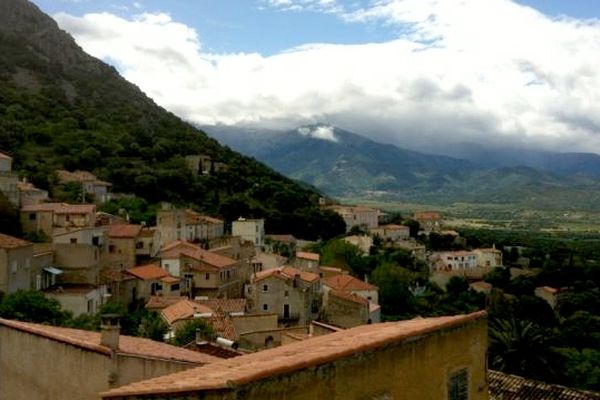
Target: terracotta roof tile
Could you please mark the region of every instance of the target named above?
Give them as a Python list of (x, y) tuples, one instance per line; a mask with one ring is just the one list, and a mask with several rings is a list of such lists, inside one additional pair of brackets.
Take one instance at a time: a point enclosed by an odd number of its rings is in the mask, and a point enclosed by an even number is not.
[(413, 218), (416, 220), (438, 220), (442, 218), (442, 217), (441, 213), (437, 212), (415, 212)]
[(600, 394), (588, 392), (533, 380), (496, 371), (491, 370), (488, 372), (490, 400), (545, 400), (549, 399), (556, 400), (600, 400)]
[(193, 318), (194, 314), (198, 313), (203, 314), (214, 313), (214, 310), (206, 306), (193, 301), (188, 299), (182, 300), (168, 306), (161, 311), (161, 315), (170, 326), (177, 321), (185, 319)]
[[(120, 354), (140, 356), (157, 359), (170, 360), (202, 364), (211, 363), (220, 360), (217, 358), (197, 353), (177, 347), (143, 338), (120, 335), (119, 340), (119, 348), (117, 352)], [(111, 352), (110, 348), (100, 344), (100, 333), (75, 329), (28, 323), (10, 320), (0, 319), (0, 324), (18, 330), (82, 348), (110, 356)]]
[(152, 394), (170, 394), (209, 390), (224, 389), (233, 384), (242, 385), (258, 380), (293, 372), (298, 370), (328, 363), (357, 354), (382, 348), (392, 343), (397, 343), (408, 339), (444, 329), (459, 326), (485, 317), (486, 313), (482, 311), (474, 314), (433, 318), (422, 318), (406, 321), (366, 325), (307, 339), (303, 341), (214, 363), (210, 365), (127, 385), (101, 394), (103, 398)]
[(296, 252), (296, 258), (300, 259), (304, 259), (318, 262), (320, 259), (320, 255), (316, 253), (304, 252)]
[(111, 224), (108, 229), (108, 236), (112, 238), (133, 238), (137, 237), (140, 233), (142, 229), (142, 225), (126, 224)]
[(205, 250), (194, 244), (181, 241), (177, 241), (171, 243), (164, 247), (162, 252), (160, 253), (160, 257), (164, 259), (176, 258), (180, 258), (182, 255), (191, 258), (218, 269), (231, 267), (237, 264), (238, 261), (228, 257), (217, 254), (211, 251)]
[(368, 300), (364, 298), (345, 291), (330, 290), (328, 295), (332, 295), (339, 298), (352, 302), (363, 305), (366, 307), (370, 306), (369, 305), (369, 301)]
[(218, 337), (222, 337), (229, 340), (235, 341), (239, 340), (239, 336), (236, 329), (232, 319), (230, 316), (224, 313), (215, 313), (209, 318), (208, 322), (213, 328)]
[(332, 289), (339, 291), (358, 291), (373, 290), (377, 290), (377, 287), (352, 276), (348, 275), (337, 275), (325, 279), (323, 283)]
[(101, 277), (103, 281), (114, 282), (120, 282), (128, 280), (132, 280), (137, 279), (133, 276), (128, 274), (123, 271), (116, 270), (110, 269), (106, 269), (100, 273)]
[(4, 153), (0, 152), (0, 159), (11, 159), (13, 158), (8, 155)]
[(196, 300), (197, 303), (204, 305), (218, 312), (233, 313), (241, 313), (245, 312), (246, 306), (246, 298), (233, 298), (231, 299), (218, 299)]
[(234, 349), (225, 348), (215, 344), (208, 342), (204, 342), (198, 343), (194, 341), (182, 347), (190, 350), (195, 351), (224, 359), (238, 357), (245, 354), (241, 352)]
[(0, 248), (5, 249), (12, 249), (27, 246), (32, 244), (32, 243), (9, 235), (3, 234), (0, 233)]
[(169, 306), (187, 298), (186, 296), (150, 296), (149, 300), (145, 303), (145, 308), (149, 310), (161, 310)]
[(127, 273), (137, 278), (144, 280), (157, 280), (169, 276), (170, 274), (159, 266), (154, 264), (133, 267), (126, 270)]
[(297, 275), (299, 275), (301, 280), (308, 283), (314, 283), (320, 279), (319, 275), (313, 273), (302, 271), (298, 269), (287, 266), (277, 268), (263, 271), (259, 272), (254, 275), (254, 282), (260, 281), (269, 277), (275, 277), (284, 280), (289, 280), (293, 279)]
[(65, 203), (43, 203), (36, 205), (29, 205), (22, 207), (21, 211), (28, 212), (35, 212), (42, 211), (53, 212), (57, 214), (80, 214), (95, 213), (96, 209), (96, 206), (92, 204), (79, 204), (73, 205)]

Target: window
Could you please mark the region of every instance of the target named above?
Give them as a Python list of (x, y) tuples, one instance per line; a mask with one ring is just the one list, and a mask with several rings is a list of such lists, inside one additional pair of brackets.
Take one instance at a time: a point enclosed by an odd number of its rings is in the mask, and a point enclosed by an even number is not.
[(11, 273), (15, 274), (17, 271), (17, 261), (15, 260), (13, 260), (11, 264)]
[(94, 304), (93, 299), (89, 299), (87, 302), (87, 313), (90, 314), (94, 313)]
[(208, 273), (205, 274), (205, 279), (208, 280), (210, 280), (210, 274)]
[(180, 289), (180, 284), (178, 283), (174, 284), (172, 284), (171, 287), (171, 291), (179, 291)]
[(92, 245), (97, 246), (99, 246), (100, 242), (100, 237), (96, 236), (95, 235), (92, 239)]
[(268, 304), (263, 304), (263, 311), (268, 311)]
[(230, 277), (230, 271), (228, 271), (230, 270), (226, 271), (226, 276), (228, 280)]
[(144, 242), (140, 241), (136, 243), (136, 249), (143, 249), (144, 247)]
[(72, 244), (76, 244), (77, 242), (77, 238), (70, 238), (70, 243)]
[(287, 290), (284, 291), (284, 296), (287, 297), (289, 296), (289, 291)]
[(109, 245), (109, 253), (114, 253), (115, 251), (115, 246), (113, 245)]
[(467, 369), (463, 368), (450, 374), (448, 378), (448, 400), (468, 400), (468, 378)]
[(265, 284), (263, 286), (263, 292), (268, 292), (268, 286), (269, 285)]
[(36, 220), (36, 213), (30, 213), (29, 216), (29, 220)]

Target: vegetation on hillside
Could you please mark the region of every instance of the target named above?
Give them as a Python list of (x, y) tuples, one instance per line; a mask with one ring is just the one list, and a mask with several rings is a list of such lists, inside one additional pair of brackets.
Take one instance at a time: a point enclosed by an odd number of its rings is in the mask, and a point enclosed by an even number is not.
[[(6, 21), (14, 30), (0, 29), (0, 118), (0, 150), (13, 155), (15, 169), (39, 187), (58, 194), (55, 171), (59, 169), (92, 171), (101, 179), (112, 182), (114, 192), (133, 193), (151, 205), (166, 201), (221, 216), (230, 221), (239, 217), (267, 217), (267, 231), (278, 233), (291, 233), (299, 237), (311, 239), (331, 237), (343, 232), (340, 217), (317, 207), (319, 194), (314, 190), (297, 184), (256, 161), (235, 153), (155, 104), (133, 85), (125, 81), (111, 68), (83, 53), (66, 33), (60, 32), (52, 20), (38, 12), (36, 18), (14, 21)], [(186, 166), (185, 155), (207, 154), (213, 161), (227, 164), (227, 171), (196, 175)], [(45, 41), (31, 40), (43, 29)]]

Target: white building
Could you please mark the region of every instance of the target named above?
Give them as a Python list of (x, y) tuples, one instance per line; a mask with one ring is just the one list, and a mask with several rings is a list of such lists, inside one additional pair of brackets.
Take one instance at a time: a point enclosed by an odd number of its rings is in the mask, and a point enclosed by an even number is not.
[(261, 249), (264, 245), (265, 236), (264, 223), (264, 219), (247, 219), (240, 217), (237, 221), (233, 221), (232, 226), (232, 236), (240, 236), (243, 241), (249, 241), (253, 243), (255, 247), (260, 247)]

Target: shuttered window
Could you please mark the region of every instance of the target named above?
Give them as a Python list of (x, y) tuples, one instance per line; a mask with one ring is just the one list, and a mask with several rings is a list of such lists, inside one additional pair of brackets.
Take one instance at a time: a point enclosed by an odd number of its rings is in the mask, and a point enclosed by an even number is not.
[(448, 384), (448, 400), (468, 400), (468, 374), (466, 368), (454, 372), (449, 375)]

